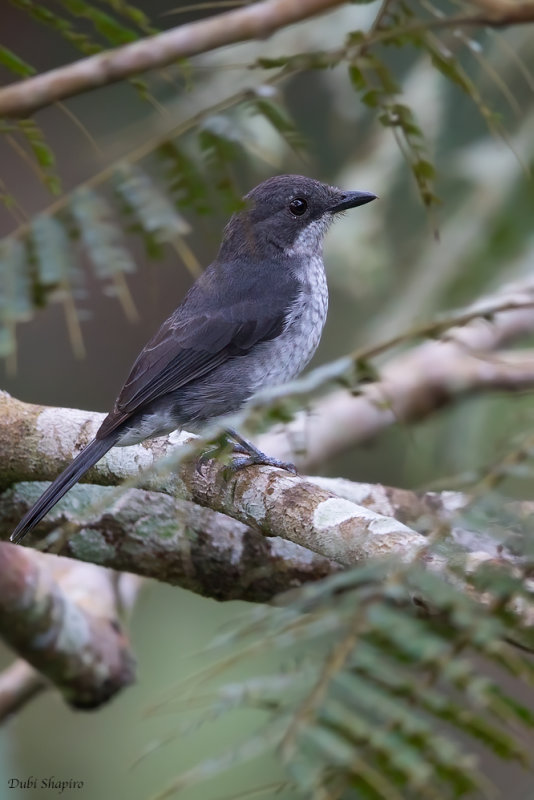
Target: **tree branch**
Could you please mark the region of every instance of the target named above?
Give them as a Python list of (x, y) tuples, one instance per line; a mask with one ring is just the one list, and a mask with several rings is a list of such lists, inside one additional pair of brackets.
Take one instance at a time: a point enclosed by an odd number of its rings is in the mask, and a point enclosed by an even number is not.
[[(43, 554), (1, 542), (0, 547), (0, 632), (5, 641), (36, 669), (57, 685), (71, 705), (81, 708), (94, 708), (108, 701), (115, 693), (133, 681), (133, 659), (117, 618), (114, 592), (109, 574), (91, 565), (56, 559), (52, 562)], [(20, 682), (11, 703), (4, 702), (4, 708), (8, 711), (30, 697), (38, 687), (28, 678)]]
[[(160, 493), (131, 489), (119, 493), (113, 488), (78, 484), (50, 513), (40, 530), (51, 530), (62, 526), (80, 530), (58, 547), (61, 555), (121, 571), (135, 572), (221, 601), (238, 599), (253, 602), (267, 602), (277, 594), (324, 577), (341, 567), (303, 548), (279, 538), (268, 537), (224, 515)], [(0, 496), (0, 538), (8, 537), (15, 522), (37, 498), (44, 487), (39, 483), (18, 484)]]
[[(76, 533), (58, 547), (59, 554), (122, 572), (128, 571), (159, 580), (221, 601), (238, 599), (253, 602), (267, 602), (280, 593), (324, 577), (340, 569), (340, 565), (279, 537), (266, 537), (257, 531), (222, 514), (158, 493), (128, 488), (118, 496), (113, 488), (78, 484), (49, 514), (40, 531), (65, 526), (78, 529)], [(329, 492), (383, 516), (397, 519), (429, 536), (437, 529), (451, 528), (449, 535), (452, 548), (492, 559), (512, 558), (506, 551), (506, 543), (478, 530), (463, 530), (457, 523), (458, 514), (472, 501), (468, 495), (458, 492), (418, 492), (375, 484), (358, 483), (338, 478), (313, 477), (311, 482)], [(16, 520), (38, 497), (43, 487), (40, 483), (18, 484), (0, 496), (0, 538), (8, 536)], [(532, 516), (532, 507), (523, 503), (509, 510), (516, 519)], [(123, 573), (121, 579), (134, 577)]]
[(165, 67), (177, 61), (227, 45), (254, 39), (265, 39), (281, 28), (328, 11), (342, 4), (347, 0), (264, 0), (259, 2), (196, 22), (182, 25), (154, 36), (82, 59), (70, 64), (10, 85), (0, 90), (0, 117), (25, 117), (50, 104), (90, 90), (135, 76), (145, 71)]
[(534, 2), (527, 0), (523, 2), (516, 2), (516, 0), (469, 0), (470, 4), (480, 9), (482, 13), (478, 16), (482, 24), (494, 26), (502, 26), (532, 22), (534, 19)]
[[(131, 478), (143, 488), (176, 493), (200, 505), (222, 512), (268, 536), (280, 536), (343, 564), (353, 564), (356, 560), (389, 552), (398, 554), (424, 544), (424, 539), (396, 521), (381, 517), (318, 488), (304, 478), (291, 476), (281, 470), (264, 467), (254, 467), (234, 473), (226, 480), (226, 466), (216, 461), (207, 461), (200, 472), (195, 460), (183, 461), (183, 450), (175, 433), (128, 448), (115, 448), (84, 476), (87, 481), (117, 485)], [(22, 403), (0, 392), (0, 449), (5, 467), (0, 483), (5, 486), (19, 479), (51, 479), (96, 432), (103, 415), (74, 410), (45, 408)], [(157, 471), (151, 470), (162, 455), (166, 457)]]
[(226, 514), (245, 523), (267, 535), (279, 536), (345, 566), (352, 566), (376, 557), (389, 555), (407, 561), (413, 560), (426, 544), (425, 538), (393, 518), (384, 516), (319, 487), (311, 481), (268, 467), (252, 467), (238, 472), (227, 479), (225, 466), (215, 461), (208, 461), (200, 474), (194, 464), (180, 468), (180, 475), (191, 499), (195, 502)]
[[(196, 22), (181, 25), (165, 32), (79, 60), (73, 63), (9, 85), (0, 90), (0, 117), (26, 117), (55, 102), (135, 76), (149, 70), (165, 67), (179, 60), (248, 40), (266, 38), (281, 28), (326, 12), (344, 4), (347, 0), (263, 0), (250, 5)], [(486, 26), (499, 27), (534, 22), (534, 1), (514, 2), (507, 0), (472, 0), (472, 4), (481, 10), (477, 13), (460, 14), (428, 23), (416, 22), (409, 28), (417, 30), (427, 27), (461, 27)], [(391, 38), (391, 31), (373, 28), (369, 36), (369, 44)]]

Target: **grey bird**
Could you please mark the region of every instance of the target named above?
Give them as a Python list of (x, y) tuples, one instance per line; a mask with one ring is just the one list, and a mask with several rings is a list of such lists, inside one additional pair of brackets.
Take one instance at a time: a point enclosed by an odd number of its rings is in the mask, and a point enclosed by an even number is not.
[[(51, 484), (18, 524), (10, 539), (19, 543), (64, 495), (111, 447), (130, 445), (180, 429), (197, 430), (209, 420), (237, 411), (259, 389), (290, 381), (304, 369), (318, 346), (327, 314), (328, 294), (323, 261), (323, 238), (337, 213), (375, 200), (376, 194), (358, 191), (344, 191), (303, 176), (283, 175), (265, 180), (246, 195), (244, 209), (233, 215), (226, 227), (218, 255), (187, 293), (184, 299), (138, 356), (110, 414), (105, 418), (94, 439)], [(255, 463), (285, 466), (266, 456), (232, 430), (228, 431), (237, 451), (249, 455), (234, 462), (236, 468)]]

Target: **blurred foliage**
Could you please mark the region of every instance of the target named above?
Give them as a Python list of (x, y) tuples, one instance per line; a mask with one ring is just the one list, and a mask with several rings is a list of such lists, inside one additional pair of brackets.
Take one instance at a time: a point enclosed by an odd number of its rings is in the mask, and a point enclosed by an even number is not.
[[(500, 759), (530, 763), (527, 742), (534, 727), (534, 715), (526, 702), (520, 702), (502, 678), (507, 674), (532, 688), (534, 672), (532, 659), (502, 641), (524, 636), (516, 613), (518, 606), (530, 607), (532, 596), (525, 583), (528, 570), (511, 573), (501, 565), (481, 566), (467, 577), (459, 562), (455, 563), (456, 586), (418, 565), (400, 565), (382, 561), (359, 567), (288, 595), (286, 607), (255, 610), (238, 626), (220, 636), (203, 656), (206, 661), (223, 652), (229, 653), (196, 674), (166, 704), (167, 711), (195, 709), (196, 719), (181, 731), (188, 737), (224, 716), (231, 731), (234, 727), (228, 717), (244, 710), (260, 712), (264, 722), (255, 733), (185, 772), (158, 796), (159, 800), (216, 777), (240, 764), (275, 749), (287, 771), (287, 784), (280, 785), (308, 799), (353, 798), (380, 800), (468, 797), (477, 789), (484, 796), (493, 796), (490, 783), (476, 765), (481, 750), (488, 749)], [(228, 674), (247, 663), (247, 677), (228, 682)], [(271, 672), (265, 673), (265, 656), (277, 656)]]

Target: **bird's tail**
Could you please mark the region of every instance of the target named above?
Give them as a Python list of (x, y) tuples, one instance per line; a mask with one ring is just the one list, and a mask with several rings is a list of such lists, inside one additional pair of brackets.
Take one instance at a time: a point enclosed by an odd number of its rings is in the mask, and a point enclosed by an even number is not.
[(119, 435), (110, 434), (102, 439), (94, 439), (50, 485), (17, 525), (10, 538), (11, 542), (17, 543), (21, 541), (24, 536), (36, 526), (39, 522), (50, 510), (91, 467), (104, 456), (107, 451), (113, 447)]

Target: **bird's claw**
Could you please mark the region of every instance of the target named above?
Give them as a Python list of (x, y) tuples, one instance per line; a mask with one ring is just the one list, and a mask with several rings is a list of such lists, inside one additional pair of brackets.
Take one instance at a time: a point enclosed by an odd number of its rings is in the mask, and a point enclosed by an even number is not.
[[(246, 446), (236, 441), (232, 441), (231, 444), (233, 452), (241, 455), (245, 455), (250, 456), (252, 452)], [(260, 453), (260, 451), (257, 452)]]
[[(248, 466), (268, 466), (280, 469), (297, 475), (297, 469), (293, 463), (280, 460), (269, 456), (258, 449), (251, 443), (241, 437), (236, 431), (229, 429), (227, 433), (227, 441), (231, 446), (233, 453), (237, 453), (225, 467), (224, 474), (225, 479), (229, 479), (232, 474)], [(202, 470), (207, 461), (216, 457), (222, 453), (221, 443), (219, 442), (206, 449), (197, 459), (196, 470), (201, 475)]]
[(234, 457), (228, 467), (230, 471), (235, 472), (249, 466), (268, 466), (284, 470), (296, 475), (298, 474), (294, 464), (270, 457), (263, 453), (259, 452), (256, 454), (252, 454), (245, 456)]

